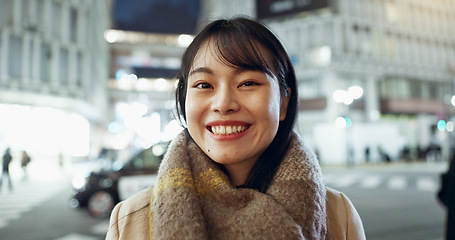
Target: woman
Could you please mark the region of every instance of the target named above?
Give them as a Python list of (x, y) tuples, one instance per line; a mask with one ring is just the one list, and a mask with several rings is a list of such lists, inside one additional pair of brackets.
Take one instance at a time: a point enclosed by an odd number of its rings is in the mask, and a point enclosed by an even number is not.
[(172, 142), (159, 170), (159, 179), (153, 189), (148, 189), (117, 205), (112, 214), (107, 239), (330, 239), (365, 239), (361, 221), (350, 201), (342, 194), (324, 186), (316, 157), (292, 131), (296, 117), (298, 97), (295, 74), (288, 56), (280, 42), (265, 26), (251, 19), (237, 18), (230, 20), (219, 20), (210, 24), (199, 33), (183, 55), (176, 97), (178, 115), (186, 129)]

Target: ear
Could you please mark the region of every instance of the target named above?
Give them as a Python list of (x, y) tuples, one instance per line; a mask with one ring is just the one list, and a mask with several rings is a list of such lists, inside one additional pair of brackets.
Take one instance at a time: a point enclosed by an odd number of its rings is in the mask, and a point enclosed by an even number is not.
[(282, 96), (281, 98), (280, 115), (280, 121), (283, 121), (286, 117), (287, 110), (290, 97), (291, 93), (291, 89), (289, 87), (287, 88), (288, 92), (287, 96)]

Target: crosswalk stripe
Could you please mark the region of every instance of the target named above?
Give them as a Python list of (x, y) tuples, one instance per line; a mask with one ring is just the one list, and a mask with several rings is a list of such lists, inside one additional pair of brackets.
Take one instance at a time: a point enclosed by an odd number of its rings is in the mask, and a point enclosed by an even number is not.
[(323, 178), (325, 184), (330, 187), (337, 188), (357, 187), (365, 189), (373, 189), (383, 187), (388, 189), (395, 190), (415, 189), (419, 191), (436, 191), (439, 187), (439, 183), (437, 179), (433, 176), (412, 176), (400, 175), (384, 176), (375, 174), (371, 175), (365, 174), (361, 174), (357, 173), (348, 175), (347, 174), (329, 173), (324, 173)]
[(4, 211), (6, 211), (10, 209), (15, 209), (17, 208), (26, 209), (30, 208), (34, 206), (35, 205), (27, 202), (19, 202), (5, 203), (1, 203), (0, 201), (0, 213)]
[(389, 180), (387, 185), (390, 189), (401, 190), (405, 189), (407, 185), (407, 181), (406, 181), (405, 177), (400, 176), (397, 176), (393, 177)]
[(377, 176), (369, 176), (367, 177), (361, 181), (360, 186), (363, 188), (374, 188), (378, 186), (381, 182), (381, 177)]
[(0, 219), (0, 228), (3, 228), (7, 226), (8, 225), (8, 221)]
[(21, 215), (20, 212), (14, 211), (10, 212), (4, 212), (0, 213), (0, 220), (14, 220), (20, 218)]
[(12, 192), (8, 193), (2, 193), (0, 196), (0, 229), (8, 226), (9, 222), (19, 218), (25, 213), (32, 210), (35, 207), (39, 205), (43, 202), (62, 191), (67, 186), (63, 185), (55, 185), (57, 186), (38, 184), (32, 184), (27, 186), (19, 187)]
[(105, 234), (109, 228), (109, 221), (106, 221), (102, 222), (93, 226), (91, 232), (95, 234)]
[(97, 237), (85, 235), (73, 233), (60, 238), (54, 239), (55, 240), (95, 240), (99, 239)]
[(323, 180), (325, 184), (330, 184), (330, 183), (334, 182), (336, 177), (334, 175), (330, 174), (324, 174), (323, 176)]
[(337, 187), (347, 187), (353, 184), (358, 180), (359, 176), (357, 175), (346, 175), (348, 176), (343, 176), (338, 178), (336, 182), (332, 183)]
[(424, 191), (433, 191), (437, 189), (438, 187), (438, 185), (432, 178), (428, 177), (422, 177), (418, 179), (416, 184), (418, 189)]

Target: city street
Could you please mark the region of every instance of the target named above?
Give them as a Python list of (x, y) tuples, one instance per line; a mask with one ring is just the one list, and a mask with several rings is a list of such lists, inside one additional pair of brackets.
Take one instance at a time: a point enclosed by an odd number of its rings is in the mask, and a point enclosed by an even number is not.
[(354, 204), (362, 219), (368, 240), (434, 240), (443, 239), (445, 215), (444, 210), (436, 198), (436, 193), (439, 188), (439, 174), (447, 169), (446, 163), (419, 163), (405, 164), (399, 163), (397, 164), (348, 168), (323, 168), (324, 175), (326, 184), (346, 194)]
[[(448, 170), (449, 161), (455, 154), (455, 6), (455, 0), (436, 1), (350, 0), (343, 1), (259, 0), (117, 0), (109, 1), (87, 0), (0, 0), (0, 148), (2, 172), (9, 172), (12, 182), (2, 176), (0, 187), (0, 240), (104, 240), (109, 229), (109, 216), (114, 204), (157, 182), (160, 163), (170, 141), (179, 135), (186, 138), (168, 158), (177, 160), (169, 164), (170, 184), (180, 185), (180, 171), (173, 171), (182, 163), (181, 156), (193, 160), (192, 140), (231, 176), (236, 185), (255, 185), (274, 176), (258, 166), (244, 182), (245, 173), (251, 171), (252, 156), (286, 156), (277, 151), (288, 145), (289, 134), (295, 135), (319, 157), (325, 185), (346, 194), (359, 214), (368, 240), (444, 240), (447, 211), (437, 197), (441, 184), (441, 174)], [(247, 222), (256, 212), (254, 206), (239, 214), (230, 210), (228, 215), (238, 222)], [(209, 237), (222, 226), (211, 216), (195, 217), (206, 223)], [(333, 238), (358, 228), (342, 224), (338, 229), (331, 228)], [(202, 180), (192, 179), (199, 194), (206, 169), (196, 164)], [(183, 205), (190, 197), (175, 191), (183, 197), (163, 197), (164, 204), (170, 198)], [(268, 210), (255, 220), (259, 222), (275, 214)], [(234, 224), (229, 226), (235, 234), (243, 230)], [(282, 226), (282, 221), (275, 220), (271, 229)]]
[(108, 226), (108, 219), (97, 219), (92, 217), (85, 211), (71, 208), (68, 202), (71, 192), (71, 181), (73, 170), (68, 167), (63, 169), (59, 168), (57, 164), (50, 163), (46, 164), (42, 161), (38, 160), (30, 164), (27, 175), (23, 174), (21, 169), (17, 166), (13, 166), (12, 174), (14, 189), (11, 193), (5, 186), (0, 194), (0, 240), (99, 240), (104, 239)]
[[(445, 163), (434, 164), (414, 163), (408, 165), (404, 164), (346, 167), (323, 167), (325, 181), (327, 185), (343, 192), (351, 199), (358, 211), (363, 221), (368, 240), (401, 240), (405, 239), (422, 240), (442, 240), (445, 212), (435, 198), (435, 194), (439, 186), (439, 174), (447, 169)], [(29, 169), (28, 177), (24, 176), (15, 178), (15, 189), (11, 194), (5, 187), (0, 194), (0, 240), (93, 240), (104, 239), (108, 226), (108, 219), (95, 219), (86, 212), (70, 208), (68, 204), (71, 174), (70, 170), (62, 170), (56, 167), (46, 167), (47, 172), (40, 174), (40, 168), (36, 165)]]

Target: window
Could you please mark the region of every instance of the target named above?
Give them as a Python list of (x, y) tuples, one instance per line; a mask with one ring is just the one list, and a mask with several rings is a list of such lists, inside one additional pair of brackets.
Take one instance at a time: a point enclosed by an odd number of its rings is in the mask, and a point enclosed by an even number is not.
[(70, 24), (69, 29), (70, 41), (73, 42), (77, 42), (78, 30), (78, 12), (76, 8), (75, 7), (71, 7), (70, 10)]
[(36, 7), (31, 11), (35, 11), (36, 24), (38, 25), (38, 28), (42, 28), (42, 26), (44, 23), (44, 0), (37, 0), (36, 3)]
[(380, 84), (381, 89), (380, 90), (380, 96), (384, 98), (390, 98), (407, 99), (411, 98), (413, 89), (412, 85), (408, 79), (401, 78), (395, 77), (388, 77), (382, 82)]
[(321, 83), (320, 79), (314, 78), (310, 79), (306, 79), (302, 81), (299, 81), (299, 87), (298, 92), (299, 90), (299, 96), (304, 99), (310, 99), (317, 98), (323, 96), (322, 91)]
[(0, 0), (0, 26), (12, 26), (13, 22), (13, 11), (10, 10), (14, 8), (14, 0)]
[(11, 77), (16, 78), (18, 79), (22, 77), (22, 61), (23, 49), (22, 44), (23, 46), (23, 40), (19, 37), (12, 35), (11, 35), (9, 39), (9, 43), (8, 50), (9, 48), (8, 59), (8, 72)]
[(61, 22), (63, 22), (58, 20), (58, 19), (62, 19), (62, 8), (60, 3), (54, 1), (53, 3), (52, 1), (52, 6), (51, 10), (52, 14), (52, 22), (51, 20), (52, 28), (52, 37), (59, 38), (61, 38)]
[(411, 80), (410, 85), (411, 98), (421, 98), (422, 84), (420, 81), (412, 81)]
[(393, 60), (395, 54), (395, 47), (396, 43), (395, 39), (393, 35), (389, 33), (386, 33), (385, 42), (385, 53), (386, 59), (391, 60)]
[(60, 86), (66, 86), (68, 83), (68, 68), (69, 70), (68, 62), (69, 54), (67, 49), (63, 48), (60, 50), (59, 63), (59, 82)]
[(440, 84), (434, 83), (430, 83), (429, 86), (429, 90), (428, 88), (429, 94), (429, 99), (434, 100), (438, 99), (439, 94), (438, 90), (439, 86), (438, 85)]
[(150, 170), (157, 171), (158, 169), (164, 154), (166, 150), (166, 146), (165, 146), (161, 144), (156, 144), (142, 152), (133, 159), (131, 163), (131, 167), (135, 170), (146, 170), (144, 169)]
[(51, 48), (49, 44), (45, 43), (43, 43), (41, 47), (41, 51), (39, 65), (40, 63), (40, 81), (44, 83), (49, 82), (50, 82), (51, 77), (52, 59), (53, 58)]
[(84, 67), (83, 68), (84, 59), (83, 54), (80, 52), (77, 53), (76, 62), (76, 67), (75, 71), (76, 75), (76, 86), (78, 87), (82, 87), (83, 85), (83, 80), (82, 82), (83, 77)]

